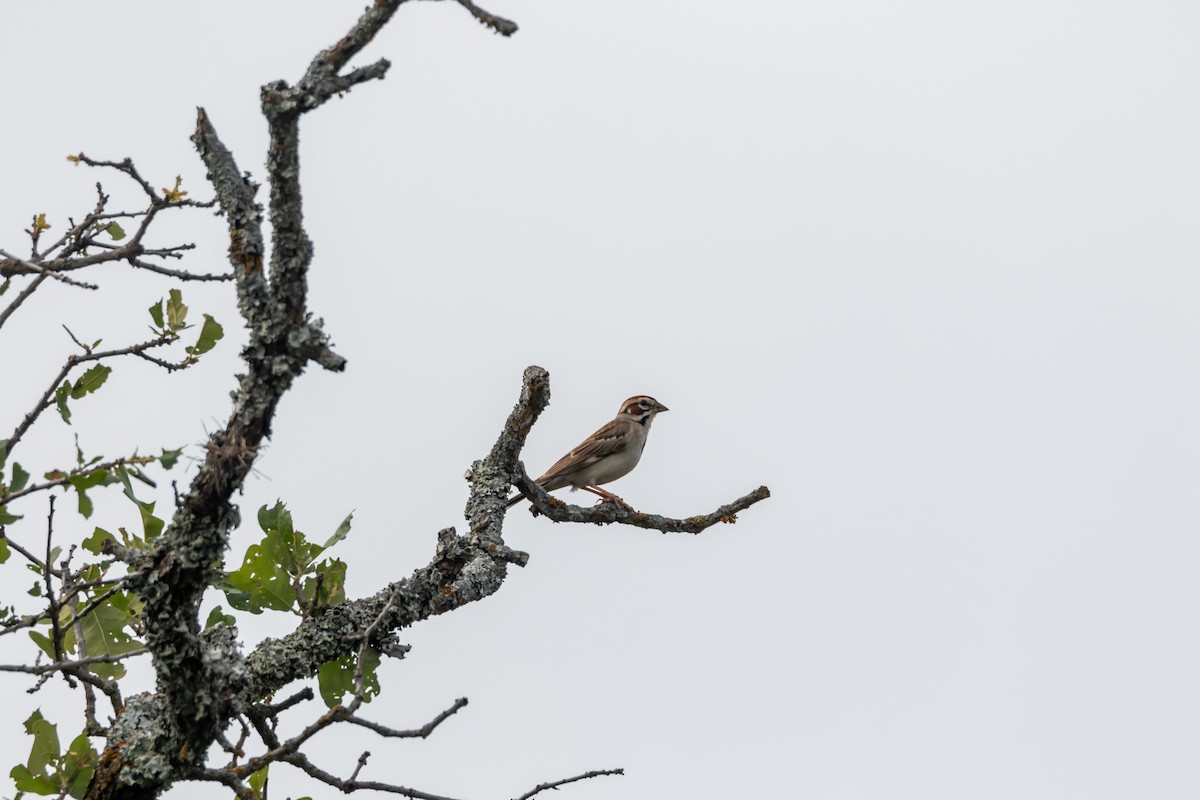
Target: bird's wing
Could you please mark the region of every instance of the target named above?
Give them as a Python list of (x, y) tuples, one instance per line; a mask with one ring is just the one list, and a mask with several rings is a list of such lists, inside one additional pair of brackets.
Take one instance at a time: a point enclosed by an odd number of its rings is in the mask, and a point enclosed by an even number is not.
[(614, 419), (599, 429), (548, 469), (537, 481), (540, 485), (549, 480), (566, 476), (585, 468), (605, 457), (623, 452), (629, 446), (630, 438), (623, 430), (627, 422), (620, 419)]

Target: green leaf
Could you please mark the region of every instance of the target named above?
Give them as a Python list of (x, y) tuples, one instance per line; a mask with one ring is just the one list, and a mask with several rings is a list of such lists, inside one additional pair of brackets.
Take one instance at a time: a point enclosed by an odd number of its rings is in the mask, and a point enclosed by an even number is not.
[(236, 618), (229, 614), (224, 613), (222, 607), (218, 605), (208, 615), (205, 625), (205, 631), (218, 625), (224, 625), (231, 627), (236, 626)]
[(365, 647), (362, 658), (364, 678), (364, 701), (369, 702), (378, 695), (381, 689), (378, 679), (377, 671), (382, 659), (379, 651), (371, 647)]
[(159, 459), (161, 465), (164, 469), (169, 470), (173, 468), (182, 453), (182, 448), (172, 450), (168, 450), (164, 448)]
[(106, 226), (101, 227), (100, 229), (109, 234), (114, 241), (118, 241), (125, 238), (126, 234), (122, 227), (115, 221), (112, 221)]
[(351, 528), (353, 513), (352, 511), (340, 524), (334, 533), (323, 545), (323, 549), (327, 549), (342, 540), (346, 538)]
[[(302, 592), (306, 606), (321, 609), (340, 604), (345, 601), (345, 580), (347, 565), (339, 559), (327, 559), (316, 566), (315, 570), (321, 577), (319, 583), (316, 577), (306, 578), (303, 584)], [(314, 592), (317, 596), (314, 603)]]
[(138, 500), (132, 489), (129, 472), (124, 466), (120, 466), (117, 471), (119, 480), (124, 484), (124, 494), (139, 508), (145, 540), (148, 542), (153, 540), (162, 532), (165, 522), (153, 514), (155, 503)]
[(71, 391), (71, 398), (78, 399), (97, 390), (107, 380), (113, 369), (105, 365), (96, 365), (84, 373), (76, 382)]
[[(241, 568), (228, 574), (220, 586), (235, 609), (259, 613), (266, 609), (296, 611), (299, 599), (305, 612), (312, 607), (326, 607), (344, 602), (346, 565), (342, 561), (327, 560), (318, 565), (317, 560), (326, 547), (308, 541), (303, 533), (294, 529), (292, 516), (283, 503), (278, 501), (274, 506), (259, 508), (258, 521), (265, 534), (260, 542), (248, 548)], [(329, 541), (335, 542), (346, 536), (351, 521), (348, 516)], [(317, 574), (322, 576), (318, 585)]]
[(353, 676), (354, 672), (353, 657), (348, 654), (324, 663), (318, 670), (318, 685), (320, 694), (327, 707), (332, 708), (340, 704), (344, 695), (353, 692)]
[(110, 472), (104, 469), (96, 469), (88, 472), (72, 475), (68, 481), (69, 485), (76, 489), (78, 496), (78, 511), (85, 519), (90, 517), (94, 510), (94, 506), (86, 491), (97, 486), (109, 485), (118, 481)]
[(218, 587), (224, 591), (229, 602), (235, 609), (257, 614), (266, 609), (285, 611), (292, 609), (296, 602), (296, 594), (291, 582), (291, 577), (278, 560), (282, 552), (281, 535), (274, 530), (259, 544), (251, 545), (247, 550), (242, 566), (237, 570), (228, 574)]
[(57, 734), (56, 726), (45, 720), (39, 710), (35, 710), (24, 723), (26, 733), (34, 737), (34, 741), (27, 764), (29, 771), (35, 775), (44, 775), (48, 764), (53, 760), (58, 760), (61, 751)]
[(7, 458), (7, 448), (9, 440), (7, 439), (0, 439), (0, 469), (3, 469)]
[(157, 328), (161, 330), (164, 326), (163, 307), (163, 302), (161, 298), (157, 303), (153, 305), (148, 309), (154, 323)]
[[(31, 639), (51, 660), (56, 658), (52, 637), (37, 631), (31, 631), (28, 632)], [(35, 588), (41, 588), (41, 584), (35, 584)], [(66, 643), (66, 637), (64, 634), (64, 647)], [(30, 594), (34, 594), (31, 589)], [(35, 596), (40, 596), (40, 592)]]
[(268, 778), (268, 774), (269, 764), (247, 777), (247, 782), (250, 788), (261, 797)]
[(180, 330), (185, 326), (185, 322), (188, 311), (188, 307), (182, 301), (181, 291), (177, 289), (171, 289), (169, 292), (169, 297), (166, 308), (168, 326), (173, 330)]
[(77, 501), (77, 511), (83, 518), (88, 519), (94, 512), (94, 504), (88, 495), (83, 491), (79, 491)]
[(257, 516), (261, 529), (266, 533), (277, 531), (289, 537), (293, 534), (293, 525), (291, 515), (282, 502), (278, 501), (272, 509), (264, 505), (260, 509)]
[(38, 775), (33, 775), (25, 765), (16, 765), (10, 772), (10, 776), (14, 781), (15, 786), (18, 792), (29, 792), (40, 795), (56, 795), (60, 790), (59, 786), (46, 777)]
[(130, 466), (127, 468), (129, 476), (152, 488), (157, 488), (157, 483), (136, 466)]
[(27, 471), (22, 468), (19, 462), (14, 462), (12, 474), (12, 479), (8, 490), (13, 493), (21, 491), (27, 485), (30, 475)]
[(5, 563), (11, 555), (11, 551), (8, 544), (7, 539), (0, 538), (0, 564)]
[(81, 734), (70, 743), (62, 765), (61, 776), (69, 786), (69, 793), (73, 798), (82, 799), (94, 773), (98, 756), (87, 735)]
[(197, 356), (210, 351), (223, 336), (223, 327), (208, 314), (204, 314), (204, 322), (198, 339), (195, 345), (185, 349), (189, 354)]
[(62, 385), (55, 391), (55, 400), (59, 412), (64, 422), (70, 423), (71, 412), (69, 410), (66, 402), (71, 392), (71, 385), (69, 381), (64, 381)]
[[(136, 604), (126, 593), (117, 593), (98, 606), (80, 621), (88, 656), (118, 656), (142, 648), (142, 643), (129, 634), (128, 629), (138, 622), (140, 615), (140, 603)], [(95, 663), (90, 666), (91, 671), (104, 678), (119, 679), (125, 675), (125, 666), (119, 663)]]
[(0, 283), (0, 297), (7, 291), (11, 284), (11, 277), (7, 277), (1, 285)]
[(13, 514), (7, 510), (7, 506), (0, 506), (0, 526), (11, 524), (23, 518), (23, 515), (17, 515)]
[[(357, 661), (356, 655), (344, 655), (323, 664), (318, 671), (318, 684), (320, 693), (327, 706), (331, 708), (341, 703), (345, 695), (354, 693), (354, 677)], [(378, 682), (377, 669), (381, 661), (380, 652), (368, 646), (363, 652), (363, 667), (364, 701), (369, 702), (380, 692), (380, 686)]]
[(67, 793), (81, 800), (84, 796), (95, 769), (97, 754), (86, 734), (81, 734), (72, 741), (66, 753), (61, 754), (56, 727), (44, 719), (38, 710), (25, 721), (26, 732), (35, 738), (27, 764), (16, 765), (10, 772), (19, 793), (30, 792), (41, 795), (63, 795)]
[(98, 555), (102, 553), (103, 543), (109, 540), (116, 541), (115, 535), (99, 527), (96, 527), (92, 535), (86, 538), (82, 542), (82, 546), (86, 550), (94, 555)]

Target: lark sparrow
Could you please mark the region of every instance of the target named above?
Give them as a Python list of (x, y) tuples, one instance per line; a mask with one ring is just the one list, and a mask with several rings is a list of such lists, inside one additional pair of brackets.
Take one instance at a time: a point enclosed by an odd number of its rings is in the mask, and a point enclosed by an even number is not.
[[(610, 501), (628, 507), (621, 498), (598, 487), (627, 475), (639, 463), (653, 421), (657, 413), (667, 411), (667, 407), (649, 396), (635, 396), (626, 400), (615, 418), (595, 432), (548, 469), (536, 482), (547, 492), (570, 485), (572, 491), (583, 489)], [(510, 507), (523, 499), (523, 495), (518, 495), (507, 502)]]

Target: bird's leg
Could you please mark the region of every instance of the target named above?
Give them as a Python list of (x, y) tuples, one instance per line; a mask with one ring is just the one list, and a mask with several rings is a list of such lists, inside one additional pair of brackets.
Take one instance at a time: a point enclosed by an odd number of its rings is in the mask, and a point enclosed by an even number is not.
[(584, 486), (579, 488), (581, 488), (597, 495), (602, 498), (602, 502), (610, 502), (629, 511), (633, 511), (633, 508), (621, 498), (612, 493), (598, 487), (588, 486)]

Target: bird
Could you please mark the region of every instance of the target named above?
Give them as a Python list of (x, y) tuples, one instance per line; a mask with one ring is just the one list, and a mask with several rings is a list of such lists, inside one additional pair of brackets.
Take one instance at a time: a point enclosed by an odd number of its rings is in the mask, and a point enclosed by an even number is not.
[[(636, 395), (625, 400), (615, 418), (603, 426), (560, 459), (535, 481), (547, 492), (570, 485), (572, 491), (583, 489), (626, 508), (630, 508), (620, 497), (598, 487), (626, 476), (639, 462), (652, 424), (657, 414), (670, 409), (647, 395)], [(520, 493), (509, 500), (507, 506), (511, 507), (525, 498)]]

